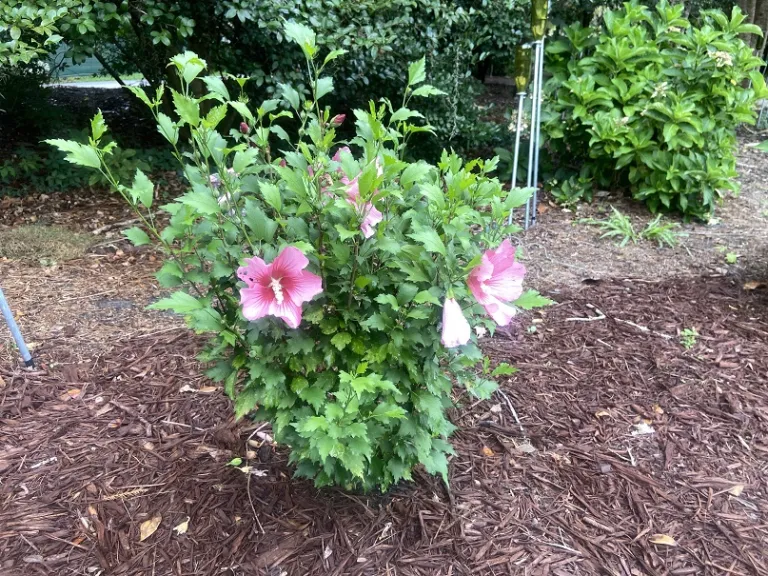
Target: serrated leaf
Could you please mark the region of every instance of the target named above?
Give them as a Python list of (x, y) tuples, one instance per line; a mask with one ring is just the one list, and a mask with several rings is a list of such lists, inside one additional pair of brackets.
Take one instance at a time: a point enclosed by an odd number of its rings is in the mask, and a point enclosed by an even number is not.
[(333, 79), (330, 77), (322, 77), (317, 80), (316, 91), (316, 96), (317, 100), (330, 93), (333, 92), (334, 88)]
[(173, 145), (178, 144), (179, 135), (179, 131), (178, 127), (169, 116), (159, 111), (157, 119), (158, 123), (158, 130), (163, 137)]
[(155, 310), (170, 310), (179, 314), (187, 314), (196, 310), (200, 310), (204, 308), (204, 304), (185, 292), (177, 291), (169, 297), (162, 299), (155, 303), (148, 306), (148, 309)]
[(300, 101), (299, 94), (292, 86), (286, 84), (280, 83), (278, 85), (280, 92), (284, 98), (295, 110), (299, 110), (300, 105)]
[(511, 375), (517, 372), (518, 369), (506, 363), (501, 363), (493, 370), (492, 375), (493, 376)]
[(417, 293), (413, 300), (414, 304), (422, 304), (428, 302), (439, 306), (441, 304), (439, 299), (433, 294), (426, 290), (424, 290), (418, 293)]
[(378, 405), (371, 414), (372, 417), (382, 422), (395, 419), (403, 419), (406, 415), (406, 411), (401, 407), (395, 404), (387, 402), (385, 402)]
[(104, 124), (103, 116), (101, 110), (98, 110), (97, 114), (92, 118), (91, 123), (91, 129), (92, 137), (95, 141), (99, 141), (107, 129), (105, 122)]
[(432, 168), (432, 166), (424, 162), (417, 162), (419, 163), (409, 164), (408, 166), (403, 172), (400, 178), (400, 183), (404, 189), (408, 190), (412, 184), (421, 180), (428, 174)]
[(437, 232), (434, 229), (428, 228), (420, 231), (409, 234), (408, 236), (414, 240), (422, 244), (428, 252), (438, 253), (444, 256), (446, 255), (446, 250), (445, 245)]
[(331, 344), (335, 346), (340, 351), (344, 349), (352, 340), (352, 336), (347, 333), (342, 332), (336, 334), (331, 340)]
[(99, 169), (101, 166), (101, 161), (97, 152), (91, 147), (73, 141), (69, 141), (61, 139), (49, 139), (44, 141), (53, 146), (66, 153), (65, 160), (73, 164), (91, 168)]
[(123, 233), (126, 238), (131, 241), (134, 246), (140, 246), (145, 245), (150, 243), (150, 239), (146, 232), (140, 228), (136, 227), (132, 227), (124, 231)]
[(433, 86), (429, 85), (424, 85), (412, 91), (414, 96), (427, 97), (438, 95), (447, 95), (447, 93)]
[(335, 447), (336, 445), (336, 440), (328, 435), (321, 435), (317, 440), (316, 445), (321, 459), (324, 460), (328, 457)]
[(132, 187), (129, 190), (131, 196), (134, 202), (138, 202), (147, 208), (151, 207), (154, 194), (154, 186), (147, 176), (139, 169), (137, 168)]
[(198, 102), (191, 98), (172, 89), (172, 94), (175, 110), (181, 120), (186, 123), (194, 127), (198, 126), (200, 122), (199, 106)]
[(348, 51), (343, 49), (334, 49), (325, 57), (324, 61), (324, 65), (326, 65), (340, 56), (348, 53)]
[(518, 307), (525, 310), (553, 305), (555, 302), (540, 295), (540, 293), (534, 290), (528, 290), (516, 300), (512, 303)]
[(388, 294), (379, 294), (375, 299), (375, 301), (383, 305), (388, 305), (392, 307), (395, 311), (399, 310), (399, 305), (397, 299), (394, 295)]
[(236, 101), (230, 101), (229, 104), (233, 108), (242, 116), (251, 123), (256, 122), (253, 115), (244, 102)]
[(425, 57), (422, 57), (421, 59), (410, 64), (408, 70), (408, 83), (410, 86), (414, 86), (424, 81), (426, 77), (426, 66)]
[(191, 208), (201, 215), (212, 215), (220, 212), (221, 208), (217, 200), (206, 188), (202, 190), (192, 191), (185, 194), (179, 198), (179, 202)]
[(225, 101), (229, 101), (230, 99), (229, 91), (223, 81), (222, 78), (214, 76), (208, 76), (201, 78), (210, 92), (216, 94), (221, 97)]
[(259, 190), (265, 202), (274, 209), (279, 212), (282, 207), (282, 197), (279, 188), (275, 185), (267, 181), (262, 181), (259, 185)]

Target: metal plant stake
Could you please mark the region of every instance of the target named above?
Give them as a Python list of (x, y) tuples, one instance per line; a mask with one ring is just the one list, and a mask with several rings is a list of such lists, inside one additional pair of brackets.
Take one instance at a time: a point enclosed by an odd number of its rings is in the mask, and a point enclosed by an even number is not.
[(0, 309), (11, 332), (23, 359), (27, 367), (34, 367), (34, 361), (25, 343), (18, 326), (15, 321), (15, 320), (2, 290), (0, 287)]
[[(526, 92), (529, 80), (531, 65), (531, 50), (530, 45), (524, 45), (517, 48), (515, 60), (515, 81), (518, 98), (518, 109), (516, 123), (515, 145), (511, 181), (511, 188), (517, 188), (517, 175), (518, 171), (521, 136), (522, 119), (524, 114), (524, 105), (526, 97)], [(511, 226), (513, 215), (511, 210), (508, 219), (508, 224)]]
[(541, 118), (544, 58), (545, 57), (544, 42), (549, 5), (549, 0), (534, 0), (532, 4), (532, 30), (534, 38), (534, 62), (532, 108), (532, 115), (531, 119), (527, 185), (534, 188), (533, 194), (526, 204), (525, 228), (535, 225), (537, 217), (539, 158), (541, 131)]

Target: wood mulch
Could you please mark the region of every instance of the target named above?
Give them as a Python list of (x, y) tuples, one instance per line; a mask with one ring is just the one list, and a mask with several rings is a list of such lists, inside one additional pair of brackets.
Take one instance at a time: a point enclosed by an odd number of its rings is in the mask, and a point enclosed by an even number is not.
[[(199, 343), (183, 330), (129, 337), (112, 350), (68, 363), (59, 355), (55, 368), (43, 362), (35, 373), (0, 365), (0, 573), (5, 575), (415, 575), (767, 575), (765, 550), (768, 545), (768, 294), (764, 288), (746, 291), (734, 277), (720, 276), (681, 281), (607, 280), (553, 294), (558, 305), (520, 320), (511, 330), (486, 341), (485, 349), (495, 362), (509, 361), (521, 368), (489, 403), (458, 396), (462, 408), (452, 415), (459, 428), (453, 439), (458, 454), (450, 463), (450, 490), (426, 473), (384, 495), (354, 495), (331, 489), (318, 491), (309, 482), (292, 480), (286, 452), (270, 446), (267, 428), (257, 423), (233, 423), (231, 402), (201, 376), (194, 358)], [(681, 345), (678, 332), (695, 327), (700, 335), (690, 351)], [(225, 465), (235, 456), (244, 458), (250, 473)], [(154, 523), (158, 528), (141, 542), (140, 533)]]

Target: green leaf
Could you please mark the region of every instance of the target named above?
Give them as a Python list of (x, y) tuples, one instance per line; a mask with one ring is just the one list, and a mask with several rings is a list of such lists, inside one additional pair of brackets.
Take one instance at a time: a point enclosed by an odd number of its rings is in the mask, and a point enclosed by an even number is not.
[(428, 97), (438, 95), (447, 95), (447, 93), (430, 85), (424, 85), (413, 91), (413, 96)]
[(98, 142), (103, 135), (107, 130), (106, 124), (104, 123), (103, 116), (101, 110), (99, 110), (96, 115), (92, 118), (91, 123), (91, 129), (92, 137), (94, 141)]
[(371, 413), (371, 417), (382, 422), (386, 422), (395, 419), (403, 419), (406, 415), (406, 411), (401, 407), (389, 402), (383, 402), (385, 403), (378, 404), (374, 411)]
[(221, 97), (225, 102), (230, 100), (229, 92), (226, 86), (221, 78), (216, 76), (207, 76), (202, 78), (207, 87), (210, 92), (215, 94)]
[(400, 184), (406, 191), (415, 183), (421, 180), (428, 175), (432, 168), (432, 166), (424, 162), (420, 162), (416, 163), (410, 164), (403, 172), (400, 178)]
[(247, 120), (251, 123), (255, 123), (255, 118), (244, 102), (236, 101), (230, 101), (229, 104), (231, 106)]
[(128, 229), (123, 232), (124, 236), (132, 242), (134, 246), (138, 246), (145, 245), (150, 243), (150, 239), (148, 235), (141, 229), (137, 227), (133, 227)]
[(146, 175), (141, 170), (137, 168), (133, 184), (129, 191), (134, 203), (138, 202), (147, 208), (151, 207), (154, 193), (154, 187), (152, 183)]
[[(239, 393), (235, 399), (235, 412), (236, 420), (238, 420), (256, 408), (258, 400), (258, 392), (256, 388), (246, 388)], [(237, 457), (233, 462), (237, 460), (243, 461)], [(239, 463), (234, 465), (239, 467)]]
[(516, 300), (512, 303), (518, 307), (525, 310), (553, 305), (555, 302), (540, 295), (540, 293), (534, 290), (528, 290)]
[(173, 101), (175, 110), (182, 121), (194, 127), (198, 126), (200, 122), (199, 105), (197, 101), (189, 97), (174, 90), (172, 90)]
[(325, 57), (324, 61), (324, 65), (326, 65), (340, 56), (348, 53), (348, 51), (343, 49), (334, 49)]
[(270, 182), (266, 181), (262, 181), (259, 185), (259, 189), (264, 200), (270, 207), (279, 212), (282, 207), (282, 197), (278, 187)]
[(397, 299), (394, 295), (388, 294), (379, 294), (375, 299), (375, 301), (383, 305), (388, 305), (392, 307), (395, 311), (399, 310), (399, 305)]
[(333, 79), (330, 77), (322, 77), (317, 80), (316, 91), (316, 96), (317, 100), (321, 99), (324, 96), (332, 92), (334, 88)]
[(492, 376), (512, 375), (518, 371), (518, 369), (506, 363), (501, 363), (492, 371)]
[(312, 59), (316, 52), (316, 36), (314, 31), (310, 28), (304, 25), (291, 20), (284, 23), (283, 29), (286, 36), (298, 44), (302, 49), (308, 59)]
[(416, 294), (413, 300), (414, 304), (422, 304), (428, 302), (439, 306), (441, 304), (438, 298), (433, 294), (430, 291), (424, 290)]
[(436, 231), (430, 228), (425, 228), (423, 230), (409, 234), (408, 236), (423, 245), (428, 252), (434, 253), (438, 253), (444, 256), (446, 255), (446, 250), (445, 245)]
[(248, 199), (245, 204), (245, 211), (244, 218), (246, 226), (253, 232), (253, 240), (265, 241), (267, 242), (271, 241), (274, 235), (277, 230), (278, 224), (267, 216), (257, 203), (252, 200)]
[(347, 240), (356, 236), (361, 232), (357, 230), (353, 231), (348, 229), (337, 223), (335, 227), (338, 232), (341, 239), (343, 241)]
[(285, 100), (296, 110), (299, 110), (300, 104), (300, 100), (299, 93), (291, 86), (283, 83), (279, 83), (278, 87)]
[(414, 117), (422, 118), (424, 117), (420, 112), (403, 107), (395, 111), (392, 115), (390, 119), (392, 123), (395, 123), (404, 121)]
[(86, 145), (71, 141), (60, 139), (49, 139), (44, 142), (53, 146), (66, 153), (65, 160), (73, 164), (96, 169), (101, 168), (101, 161), (96, 150)]
[(220, 206), (216, 198), (206, 189), (200, 189), (200, 190), (188, 192), (179, 198), (179, 202), (191, 208), (201, 215), (212, 215), (220, 212)]
[(159, 111), (157, 119), (158, 123), (158, 130), (168, 142), (175, 146), (178, 142), (179, 136), (179, 131), (178, 127), (169, 116)]
[(248, 148), (245, 150), (238, 150), (235, 155), (233, 162), (232, 167), (236, 173), (241, 174), (245, 172), (247, 168), (254, 164), (259, 154), (258, 148)]
[(408, 70), (408, 82), (409, 86), (414, 86), (422, 82), (426, 79), (426, 66), (425, 57), (422, 57), (421, 59), (410, 64)]
[(328, 457), (335, 447), (337, 443), (335, 439), (327, 435), (321, 435), (316, 441), (316, 446), (321, 459), (324, 460)]
[(331, 343), (340, 351), (344, 349), (352, 340), (352, 336), (350, 334), (343, 332), (339, 332), (331, 339)]
[(204, 304), (192, 296), (184, 292), (179, 291), (174, 293), (169, 298), (164, 298), (149, 306), (148, 309), (155, 310), (170, 310), (179, 314), (187, 314), (204, 308)]

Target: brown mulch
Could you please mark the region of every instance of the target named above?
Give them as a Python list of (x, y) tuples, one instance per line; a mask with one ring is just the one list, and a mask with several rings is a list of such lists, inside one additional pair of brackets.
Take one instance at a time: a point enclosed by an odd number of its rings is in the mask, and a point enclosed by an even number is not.
[[(202, 376), (193, 358), (199, 344), (184, 331), (134, 337), (102, 356), (50, 368), (43, 360), (37, 373), (0, 367), (0, 571), (9, 576), (32, 574), (135, 575), (470, 575), (675, 575), (768, 574), (764, 551), (768, 542), (768, 442), (768, 298), (764, 288), (748, 291), (728, 277), (663, 282), (609, 280), (555, 296), (559, 304), (486, 341), (486, 350), (494, 360), (515, 362), (522, 370), (506, 380), (491, 403), (461, 399), (449, 491), (437, 480), (419, 472), (416, 483), (402, 485), (385, 495), (354, 495), (335, 490), (315, 490), (309, 482), (292, 480), (285, 451), (270, 446), (263, 425), (233, 422), (230, 402)], [(701, 336), (690, 351), (680, 345), (677, 331), (695, 327)], [(140, 542), (140, 525), (159, 516), (158, 530)], [(251, 474), (225, 465), (236, 455), (247, 460)], [(513, 420), (512, 407), (519, 414), (524, 434)]]

